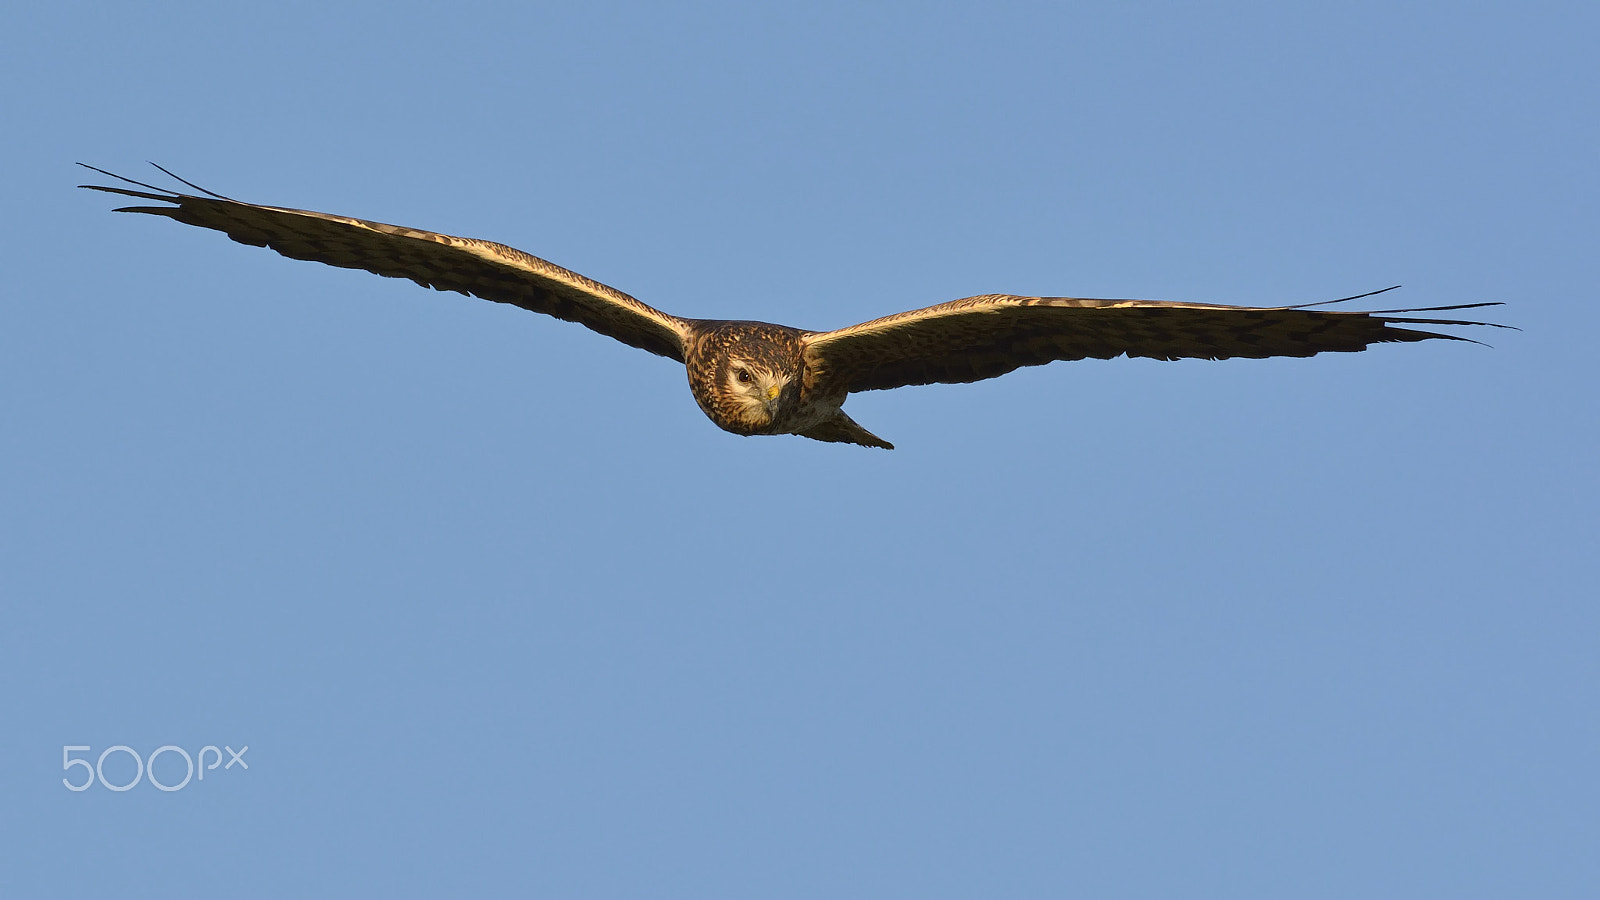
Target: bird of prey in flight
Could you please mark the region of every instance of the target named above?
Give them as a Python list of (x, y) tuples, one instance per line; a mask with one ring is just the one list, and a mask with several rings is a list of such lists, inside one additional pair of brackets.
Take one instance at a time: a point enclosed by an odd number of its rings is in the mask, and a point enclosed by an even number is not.
[(1490, 303), (1361, 312), (1311, 309), (1325, 304), (1260, 308), (1152, 300), (1116, 300), (995, 294), (970, 297), (822, 332), (760, 322), (690, 319), (665, 313), (617, 290), (506, 245), (329, 214), (245, 203), (216, 194), (160, 169), (200, 194), (178, 193), (85, 166), (138, 189), (87, 184), (80, 187), (170, 204), (125, 207), (117, 211), (152, 214), (219, 231), (240, 243), (271, 248), (284, 256), (413, 280), (424, 287), (467, 294), (576, 322), (631, 346), (684, 363), (693, 397), (716, 426), (739, 435), (795, 434), (816, 440), (894, 449), (841, 411), (848, 393), (934, 383), (964, 383), (995, 377), (1024, 366), (1087, 358), (1144, 357), (1159, 359), (1305, 357), (1326, 351), (1359, 351), (1374, 343), (1466, 338), (1395, 325), (1462, 326), (1488, 323), (1403, 315), (1499, 305)]

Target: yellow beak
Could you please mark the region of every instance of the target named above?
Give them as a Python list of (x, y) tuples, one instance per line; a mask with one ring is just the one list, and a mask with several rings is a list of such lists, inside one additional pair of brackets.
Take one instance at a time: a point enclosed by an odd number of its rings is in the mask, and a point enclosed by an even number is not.
[(780, 394), (780, 386), (774, 385), (767, 390), (767, 398), (770, 400), (774, 399)]

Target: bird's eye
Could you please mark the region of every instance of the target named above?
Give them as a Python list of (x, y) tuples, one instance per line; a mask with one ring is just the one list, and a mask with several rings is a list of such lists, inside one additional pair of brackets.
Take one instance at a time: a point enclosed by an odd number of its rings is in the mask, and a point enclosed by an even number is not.
[(740, 383), (749, 383), (753, 381), (753, 378), (749, 371), (745, 369), (739, 369), (737, 372), (737, 378)]

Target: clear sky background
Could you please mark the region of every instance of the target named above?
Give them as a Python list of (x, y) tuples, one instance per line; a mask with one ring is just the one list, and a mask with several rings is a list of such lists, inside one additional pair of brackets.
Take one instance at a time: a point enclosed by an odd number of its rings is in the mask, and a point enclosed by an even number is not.
[[(1600, 506), (1596, 262), (1600, 241), (1600, 16), (1593, 3), (567, 3), (10, 4), (0, 16), (0, 417), (0, 896), (998, 897), (1592, 897), (1600, 895)], [(1484, 315), (1524, 330), (1471, 332), (1495, 346), (1434, 342), (1303, 360), (1061, 363), (982, 383), (855, 395), (847, 410), (897, 451), (723, 434), (696, 409), (680, 367), (559, 321), (394, 280), (294, 261), (163, 220), (113, 215), (75, 160), (165, 184), (146, 159), (229, 196), (505, 241), (685, 316), (762, 319), (820, 330), (985, 291), (1265, 304), (1319, 301), (1403, 282), (1380, 306), (1507, 301)], [(92, 762), (111, 746), (250, 749), (175, 792), (65, 788), (61, 748)], [(114, 784), (135, 774), (120, 750), (103, 767)], [(154, 770), (169, 785), (185, 772), (171, 751)]]

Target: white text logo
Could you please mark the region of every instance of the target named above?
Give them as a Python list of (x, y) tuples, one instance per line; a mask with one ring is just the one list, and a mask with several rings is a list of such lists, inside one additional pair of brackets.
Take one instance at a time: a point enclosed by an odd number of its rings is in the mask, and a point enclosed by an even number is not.
[[(217, 769), (222, 763), (224, 749), (230, 757), (222, 770), (226, 771), (237, 766), (246, 771), (249, 767), (243, 758), (249, 748), (247, 744), (237, 751), (225, 745), (222, 751), (214, 745), (205, 745), (193, 758), (181, 747), (170, 745), (160, 746), (144, 758), (127, 745), (114, 745), (102, 751), (93, 766), (86, 758), (73, 758), (72, 753), (90, 751), (91, 747), (84, 745), (63, 745), (63, 770), (70, 772), (79, 765), (85, 770), (81, 782), (75, 784), (69, 776), (62, 779), (64, 786), (71, 791), (80, 792), (88, 789), (97, 781), (104, 787), (115, 792), (129, 791), (142, 780), (147, 780), (159, 790), (169, 792), (180, 790), (198, 775), (198, 780), (203, 781), (207, 771)], [(133, 777), (120, 785), (106, 779), (105, 768), (108, 757), (116, 758), (112, 754), (125, 754), (131, 757), (136, 766)], [(155, 762), (164, 754), (175, 754), (183, 760), (185, 773), (181, 781), (165, 784), (156, 777)], [(208, 766), (207, 753), (213, 754)]]

